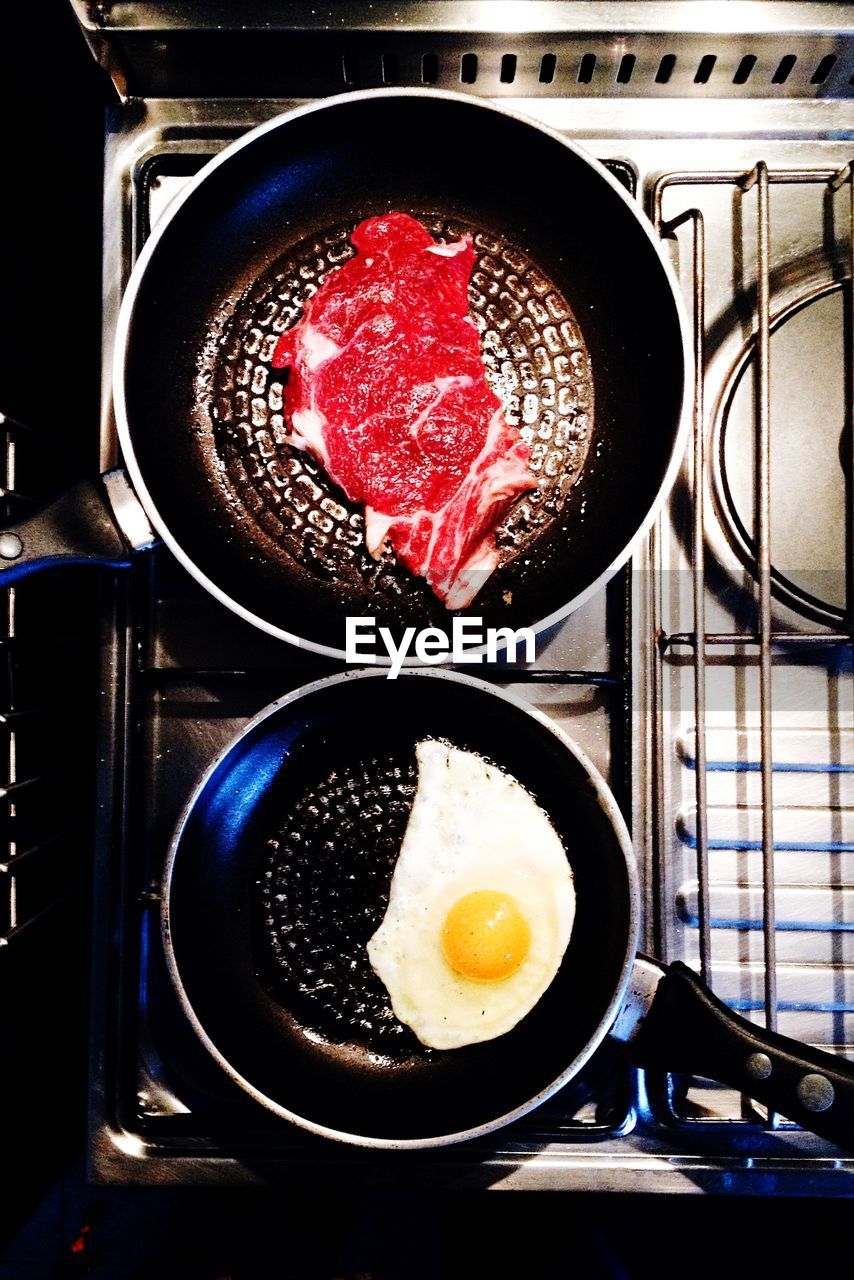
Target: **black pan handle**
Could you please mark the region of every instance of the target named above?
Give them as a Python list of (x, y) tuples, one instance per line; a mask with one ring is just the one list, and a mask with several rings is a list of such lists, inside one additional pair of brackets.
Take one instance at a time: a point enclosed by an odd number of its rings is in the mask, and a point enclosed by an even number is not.
[(729, 1085), (845, 1149), (854, 1150), (854, 1066), (843, 1059), (762, 1028), (736, 1014), (720, 1001), (686, 964), (673, 962), (658, 984), (655, 995), (633, 1043), (633, 1059), (638, 1066), (702, 1076)]
[(152, 545), (155, 539), (144, 513), (123, 472), (114, 471), (95, 481), (82, 481), (74, 485), (40, 513), (0, 531), (0, 587), (8, 586), (40, 570), (65, 565), (94, 565), (119, 568), (129, 565), (131, 552)]

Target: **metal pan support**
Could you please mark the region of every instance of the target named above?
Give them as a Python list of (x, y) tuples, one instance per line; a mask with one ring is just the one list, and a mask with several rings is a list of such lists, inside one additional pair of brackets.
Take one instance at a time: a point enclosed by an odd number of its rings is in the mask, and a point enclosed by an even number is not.
[[(658, 713), (653, 732), (659, 816), (664, 810), (661, 787), (665, 749), (661, 707), (663, 655), (682, 648), (690, 651), (693, 677), (696, 754), (695, 784), (700, 973), (706, 983), (713, 984), (712, 965), (707, 778), (706, 679), (709, 650), (731, 647), (758, 652), (760, 677), (759, 693), (764, 984), (764, 1022), (771, 1031), (778, 1027), (777, 933), (774, 849), (774, 767), (772, 743), (772, 674), (775, 648), (785, 647), (789, 655), (819, 647), (852, 645), (853, 629), (813, 631), (774, 629), (772, 615), (771, 487), (771, 188), (788, 184), (822, 184), (832, 193), (848, 188), (849, 324), (854, 320), (854, 164), (838, 169), (771, 169), (761, 158), (751, 170), (670, 172), (659, 178), (652, 191), (653, 223), (664, 238), (672, 237), (683, 225), (692, 228), (693, 335), (695, 363), (692, 444), (692, 562), (693, 632), (668, 632), (664, 629), (660, 582), (652, 590), (652, 623), (655, 637), (653, 682)], [(706, 363), (705, 262), (705, 228), (703, 211), (695, 206), (667, 221), (662, 214), (665, 191), (678, 186), (726, 186), (746, 199), (755, 189), (757, 240), (755, 339), (756, 381), (755, 412), (756, 473), (754, 495), (756, 518), (756, 589), (759, 628), (746, 632), (707, 632), (705, 618), (706, 582), (705, 555), (708, 515), (706, 510), (707, 424), (704, 388)], [(854, 600), (854, 556), (847, 561), (849, 617)], [(771, 1111), (765, 1122), (769, 1129), (777, 1128), (780, 1118)], [(652, 535), (654, 560), (661, 525), (658, 521)]]

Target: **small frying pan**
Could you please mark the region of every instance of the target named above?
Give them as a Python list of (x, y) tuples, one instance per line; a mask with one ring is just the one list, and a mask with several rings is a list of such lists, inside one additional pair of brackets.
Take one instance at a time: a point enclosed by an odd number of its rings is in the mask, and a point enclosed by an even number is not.
[[(373, 672), (357, 671), (308, 685), (263, 710), (210, 767), (192, 795), (172, 841), (162, 887), (162, 934), (168, 967), (182, 1006), (201, 1041), (234, 1082), (271, 1111), (316, 1134), (372, 1148), (429, 1148), (483, 1135), (529, 1112), (574, 1077), (608, 1033), (631, 1041), (636, 1065), (715, 1077), (845, 1147), (854, 1147), (854, 1066), (768, 1031), (732, 1014), (686, 966), (637, 957), (639, 890), (629, 834), (607, 786), (580, 750), (541, 714), (503, 692), (453, 672), (407, 672), (393, 685)], [(414, 746), (430, 736), (479, 753), (514, 775), (548, 814), (567, 851), (577, 894), (572, 937), (557, 975), (534, 1009), (507, 1035), (444, 1053), (423, 1048), (384, 1010), (363, 949), (384, 914), (390, 880), (414, 786)]]
[(684, 308), (658, 239), (639, 207), (606, 169), (558, 134), (484, 101), (440, 92), (395, 90), (346, 95), (297, 109), (246, 134), (206, 165), (154, 230), (130, 278), (119, 320), (112, 374), (116, 420), (126, 471), (79, 489), (58, 506), (0, 538), (0, 584), (60, 561), (119, 564), (159, 535), (195, 579), (225, 605), (266, 632), (329, 656), (344, 657), (346, 617), (371, 615), (398, 636), (408, 626), (449, 628), (449, 613), (425, 584), (385, 556), (377, 562), (366, 552), (362, 515), (310, 457), (290, 445), (282, 407), (283, 372), (272, 368), (272, 348), (323, 279), (354, 252), (349, 236), (361, 219), (393, 209), (413, 214), (439, 239), (471, 235), (477, 256), (469, 293), (486, 369), (511, 421), (530, 441), (538, 488), (515, 503), (498, 534), (503, 563), (466, 611), (489, 626), (546, 628), (582, 602), (629, 556), (635, 537), (651, 520), (675, 477), (686, 437), (686, 378), (691, 375)]

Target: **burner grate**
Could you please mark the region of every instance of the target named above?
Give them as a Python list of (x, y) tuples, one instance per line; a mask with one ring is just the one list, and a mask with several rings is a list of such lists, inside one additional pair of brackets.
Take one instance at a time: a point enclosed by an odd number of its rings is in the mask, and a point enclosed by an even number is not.
[[(772, 169), (761, 159), (749, 170), (670, 172), (657, 179), (652, 192), (653, 221), (663, 238), (674, 239), (682, 229), (690, 229), (690, 293), (692, 302), (695, 367), (690, 488), (693, 511), (690, 538), (690, 566), (693, 627), (689, 630), (667, 630), (662, 582), (665, 565), (659, 554), (661, 521), (652, 534), (653, 583), (650, 615), (653, 633), (654, 766), (656, 779), (658, 857), (667, 858), (668, 833), (664, 828), (668, 725), (664, 709), (665, 664), (687, 649), (692, 675), (693, 707), (690, 752), (695, 801), (690, 836), (696, 859), (696, 895), (690, 912), (696, 932), (697, 966), (704, 980), (715, 986), (713, 930), (762, 932), (762, 994), (740, 994), (745, 982), (728, 982), (722, 994), (734, 1008), (762, 1018), (767, 1027), (777, 1030), (781, 1008), (799, 1012), (854, 1012), (848, 998), (828, 1002), (799, 992), (789, 973), (784, 974), (782, 1000), (777, 945), (781, 930), (820, 931), (833, 922), (807, 916), (799, 922), (778, 911), (776, 882), (778, 855), (798, 850), (785, 835), (775, 835), (775, 823), (788, 830), (793, 824), (792, 814), (810, 805), (803, 793), (798, 804), (775, 805), (775, 777), (780, 773), (829, 776), (854, 769), (852, 758), (803, 763), (776, 756), (773, 686), (775, 663), (794, 664), (853, 646), (852, 628), (806, 631), (795, 616), (787, 627), (774, 624), (771, 489), (772, 188), (810, 185), (826, 192), (827, 217), (839, 216), (832, 203), (838, 190), (849, 190), (844, 217), (849, 335), (844, 339), (848, 351), (854, 307), (854, 181), (851, 163), (841, 168)], [(752, 340), (755, 358), (755, 555), (746, 565), (755, 590), (755, 626), (727, 631), (710, 631), (706, 624), (707, 577), (706, 556), (710, 520), (708, 439), (711, 419), (706, 407), (707, 351), (705, 216), (700, 202), (664, 217), (665, 197), (688, 187), (693, 195), (710, 187), (730, 188), (737, 203), (746, 201), (755, 190), (755, 287), (749, 292), (754, 304)], [(758, 822), (752, 821), (749, 839), (732, 841), (742, 853), (761, 854), (760, 885), (741, 867), (739, 882), (731, 887), (729, 909), (719, 910), (727, 889), (711, 875), (711, 855), (728, 842), (709, 833), (721, 800), (710, 803), (707, 784), (713, 771), (759, 775)], [(757, 727), (740, 735), (750, 739), (745, 751), (729, 762), (710, 760), (707, 745), (707, 677), (710, 662), (737, 665), (753, 658), (759, 663)], [(846, 525), (852, 529), (854, 456), (849, 419), (842, 443), (846, 488)], [(719, 1115), (696, 1116), (696, 1108), (686, 1104), (684, 1086), (669, 1082), (669, 1101), (679, 1119), (703, 1123), (722, 1121)], [(854, 604), (854, 559), (849, 535), (845, 570), (849, 618)], [(659, 899), (659, 935), (664, 944), (669, 902)], [(752, 1101), (741, 1099), (742, 1117), (755, 1123), (757, 1115)], [(738, 905), (746, 889), (753, 905), (745, 920)], [(761, 1120), (771, 1130), (786, 1122), (771, 1112)], [(844, 901), (845, 883), (833, 881), (837, 907)], [(843, 1033), (821, 1047), (848, 1049)], [(843, 852), (850, 846), (839, 840), (827, 842), (828, 850)], [(832, 959), (847, 988), (846, 965)], [(818, 954), (813, 963), (826, 963), (826, 955)]]

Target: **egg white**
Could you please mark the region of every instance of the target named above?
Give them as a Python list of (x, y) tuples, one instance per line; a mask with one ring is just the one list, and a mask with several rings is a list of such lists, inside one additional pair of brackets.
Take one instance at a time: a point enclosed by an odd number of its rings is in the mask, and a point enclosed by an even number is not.
[[(367, 944), (370, 962), (388, 990), (395, 1015), (428, 1047), (450, 1049), (498, 1037), (511, 1029), (534, 1007), (556, 974), (569, 941), (574, 918), (575, 898), (571, 871), (563, 845), (545, 813), (517, 781), (478, 756), (432, 739), (417, 744), (418, 786), (391, 885), (389, 903), (383, 921)], [(445, 958), (440, 940), (447, 911), (464, 895), (481, 890), (498, 890), (512, 895), (530, 926), (530, 950), (516, 973), (496, 982), (471, 981), (455, 972)]]

